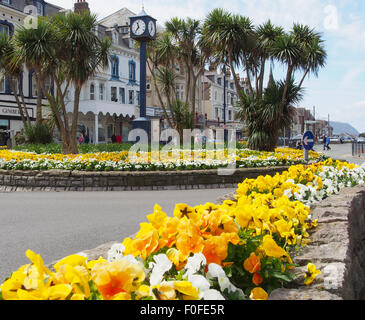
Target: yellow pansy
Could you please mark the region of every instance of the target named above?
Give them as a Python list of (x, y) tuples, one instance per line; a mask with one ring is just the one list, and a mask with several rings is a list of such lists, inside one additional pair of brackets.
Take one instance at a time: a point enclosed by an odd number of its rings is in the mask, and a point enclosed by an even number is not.
[(183, 299), (186, 300), (198, 300), (199, 298), (199, 290), (198, 290), (194, 287), (193, 286), (191, 282), (187, 281), (176, 281), (175, 280), (174, 285), (175, 290), (183, 294)]
[(313, 283), (317, 275), (321, 274), (321, 271), (316, 269), (316, 267), (314, 264), (310, 263), (308, 263), (307, 267), (307, 271), (305, 275), (305, 279), (304, 284), (308, 286)]

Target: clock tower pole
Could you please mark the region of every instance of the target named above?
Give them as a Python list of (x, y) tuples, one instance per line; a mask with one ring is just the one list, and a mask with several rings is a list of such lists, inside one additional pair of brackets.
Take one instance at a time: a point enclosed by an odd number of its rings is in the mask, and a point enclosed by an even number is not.
[(152, 18), (145, 12), (143, 7), (142, 11), (136, 16), (130, 17), (130, 22), (131, 38), (139, 42), (140, 42), (140, 116), (133, 121), (133, 129), (141, 129), (147, 132), (149, 142), (151, 142), (151, 120), (147, 118), (146, 105), (146, 75), (147, 53), (147, 42), (155, 40), (156, 36), (156, 19)]

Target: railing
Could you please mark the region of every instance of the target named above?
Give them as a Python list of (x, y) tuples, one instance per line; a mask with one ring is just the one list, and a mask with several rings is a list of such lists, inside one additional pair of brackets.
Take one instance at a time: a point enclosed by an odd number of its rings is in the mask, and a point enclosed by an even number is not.
[(353, 142), (352, 145), (352, 156), (359, 156), (365, 155), (365, 142)]

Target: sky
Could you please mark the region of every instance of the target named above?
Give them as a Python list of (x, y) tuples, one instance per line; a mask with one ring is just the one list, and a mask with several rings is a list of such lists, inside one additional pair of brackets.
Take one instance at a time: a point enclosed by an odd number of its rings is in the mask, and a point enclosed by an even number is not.
[[(100, 19), (105, 17), (125, 7), (136, 13), (140, 13), (143, 3), (146, 12), (158, 20), (161, 25), (166, 21), (173, 17), (185, 18), (189, 17), (204, 20), (207, 14), (215, 8), (223, 8), (231, 12), (249, 17), (256, 26), (269, 20), (289, 31), (294, 23), (307, 24), (322, 34), (328, 56), (326, 65), (319, 73), (318, 78), (311, 76), (304, 82), (305, 94), (300, 106), (312, 110), (315, 105), (316, 119), (327, 119), (330, 115), (330, 121), (346, 122), (350, 124), (360, 132), (365, 132), (365, 1), (361, 0), (233, 0), (226, 1), (208, 0), (119, 0), (87, 0), (93, 13), (97, 14)], [(48, 0), (47, 2), (69, 9), (73, 7), (74, 0)], [(274, 70), (276, 80), (283, 78), (284, 68), (278, 65)], [(301, 74), (297, 73), (296, 79), (300, 80)]]

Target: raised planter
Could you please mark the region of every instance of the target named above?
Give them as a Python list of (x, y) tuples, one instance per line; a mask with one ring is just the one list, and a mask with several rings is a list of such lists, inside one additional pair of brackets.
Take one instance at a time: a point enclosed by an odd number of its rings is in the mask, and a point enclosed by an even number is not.
[(261, 175), (273, 175), (284, 172), (289, 167), (269, 167), (267, 168), (251, 168), (237, 169), (233, 175), (219, 175), (217, 170), (171, 171), (139, 172), (96, 172), (74, 171), (55, 170), (43, 171), (20, 171), (16, 170), (10, 171), (4, 170), (0, 170), (0, 191), (131, 191), (144, 190), (195, 189), (218, 188), (228, 188), (235, 187), (246, 178), (256, 178)]
[[(353, 188), (345, 188), (339, 195), (333, 196), (313, 206), (311, 212), (312, 217), (319, 220), (318, 226), (311, 233), (311, 243), (297, 254), (293, 258), (294, 263), (300, 265), (292, 271), (302, 275), (286, 288), (277, 289), (271, 293), (269, 300), (365, 300), (365, 186), (360, 186)], [(107, 253), (113, 244), (122, 242), (120, 240), (105, 244), (91, 250), (86, 250), (82, 252), (90, 260), (95, 260), (100, 257), (107, 258)], [(304, 285), (304, 275), (306, 271), (306, 266), (309, 262), (314, 263), (319, 270), (323, 273), (318, 276), (313, 284), (308, 287)], [(233, 199), (232, 194), (217, 200), (219, 204), (227, 199)], [(51, 268), (56, 262), (47, 266)]]
[(333, 196), (313, 206), (311, 212), (313, 219), (319, 219), (318, 227), (312, 230), (311, 243), (295, 256), (293, 262), (299, 265), (294, 271), (304, 275), (306, 271), (306, 265), (311, 261), (322, 273), (311, 286), (305, 287), (303, 277), (301, 277), (289, 287), (275, 290), (270, 296), (270, 300), (365, 300), (365, 186), (358, 187), (344, 189), (339, 195)]

